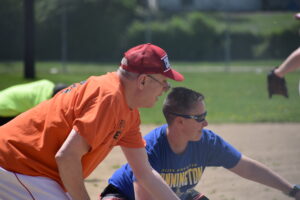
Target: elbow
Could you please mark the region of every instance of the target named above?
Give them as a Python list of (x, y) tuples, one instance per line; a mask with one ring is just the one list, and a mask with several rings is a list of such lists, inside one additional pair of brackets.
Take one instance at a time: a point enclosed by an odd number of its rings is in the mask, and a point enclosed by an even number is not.
[(148, 180), (149, 179), (151, 179), (151, 177), (153, 174), (153, 172), (151, 168), (145, 168), (143, 169), (137, 169), (133, 171), (134, 175), (139, 182), (144, 182)]
[(55, 155), (55, 159), (57, 164), (61, 162), (62, 162), (64, 156), (63, 155), (61, 152), (57, 152)]
[(135, 174), (136, 180), (142, 185), (146, 187), (144, 188), (147, 188), (146, 185), (152, 184), (154, 180), (158, 178), (159, 177), (161, 176), (153, 169), (151, 170), (143, 171), (145, 172), (141, 173)]
[(150, 173), (147, 172), (144, 172), (142, 173), (138, 170), (134, 172), (134, 177), (135, 175), (136, 179), (140, 181), (146, 178), (148, 176), (146, 175)]
[(55, 160), (58, 165), (65, 162), (67, 159), (67, 157), (63, 152), (59, 151), (55, 154)]

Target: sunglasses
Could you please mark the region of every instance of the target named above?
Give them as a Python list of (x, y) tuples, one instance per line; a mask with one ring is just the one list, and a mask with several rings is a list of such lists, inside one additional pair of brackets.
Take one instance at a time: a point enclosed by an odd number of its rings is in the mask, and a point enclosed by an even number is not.
[(207, 111), (199, 115), (188, 115), (176, 113), (170, 112), (167, 113), (177, 116), (178, 116), (189, 119), (194, 119), (198, 122), (202, 122), (204, 121), (207, 114)]
[(171, 87), (170, 83), (166, 82), (162, 82), (152, 76), (148, 74), (147, 75), (148, 77), (157, 82), (162, 86), (165, 91), (168, 91)]

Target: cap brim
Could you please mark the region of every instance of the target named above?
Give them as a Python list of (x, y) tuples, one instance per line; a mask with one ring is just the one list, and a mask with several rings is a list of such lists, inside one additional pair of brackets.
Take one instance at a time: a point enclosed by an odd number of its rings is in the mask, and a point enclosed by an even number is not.
[(184, 76), (178, 72), (172, 69), (168, 70), (168, 71), (163, 73), (163, 75), (167, 77), (176, 81), (182, 81), (184, 80)]

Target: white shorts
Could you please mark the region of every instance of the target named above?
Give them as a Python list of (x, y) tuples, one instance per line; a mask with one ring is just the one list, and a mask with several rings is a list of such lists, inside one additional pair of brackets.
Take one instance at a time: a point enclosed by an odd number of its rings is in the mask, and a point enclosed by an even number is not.
[(57, 182), (49, 178), (37, 176), (29, 176), (11, 172), (4, 169), (0, 167), (0, 199), (3, 200), (71, 200), (71, 198), (62, 188)]

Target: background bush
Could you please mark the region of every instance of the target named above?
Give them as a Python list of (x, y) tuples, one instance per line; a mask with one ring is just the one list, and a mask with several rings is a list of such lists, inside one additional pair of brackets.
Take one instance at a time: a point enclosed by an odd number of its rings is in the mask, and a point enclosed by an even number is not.
[[(83, 0), (66, 0), (62, 1), (56, 0), (36, 0), (35, 8), (36, 28), (36, 59), (41, 60), (61, 60), (62, 15), (65, 11), (67, 18), (67, 60), (72, 61), (118, 61), (125, 50), (135, 45), (149, 41), (166, 49), (172, 59), (195, 61), (212, 60), (217, 61), (224, 60), (225, 54), (226, 38), (229, 34), (230, 50), (232, 60), (255, 59), (283, 59), (300, 44), (298, 35), (299, 21), (293, 19), (294, 12), (223, 13), (219, 12), (184, 12), (168, 13), (164, 12), (148, 13), (141, 1), (135, 0)], [(2, 0), (0, 7), (0, 36), (1, 40), (0, 51), (0, 61), (15, 60), (21, 60), (23, 56), (23, 17), (22, 0)]]

